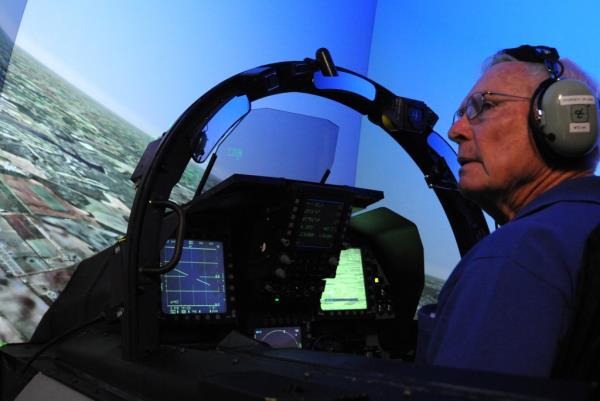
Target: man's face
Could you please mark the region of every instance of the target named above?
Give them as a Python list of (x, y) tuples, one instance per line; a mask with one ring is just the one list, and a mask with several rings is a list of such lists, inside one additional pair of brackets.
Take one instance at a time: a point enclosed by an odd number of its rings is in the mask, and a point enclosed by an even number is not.
[[(455, 121), (448, 134), (449, 138), (459, 145), (458, 160), (461, 165), (460, 172), (459, 189), (467, 196), (483, 204), (492, 203), (511, 196), (524, 185), (531, 182), (543, 172), (545, 166), (536, 149), (528, 127), (528, 118), (529, 104), (527, 100), (502, 96), (489, 95), (484, 98), (491, 103), (483, 107), (482, 112), (470, 121), (466, 115)], [(517, 62), (504, 62), (493, 66), (480, 78), (461, 105), (462, 107), (471, 94), (478, 92), (496, 92), (529, 98), (538, 84), (527, 72), (525, 64)]]

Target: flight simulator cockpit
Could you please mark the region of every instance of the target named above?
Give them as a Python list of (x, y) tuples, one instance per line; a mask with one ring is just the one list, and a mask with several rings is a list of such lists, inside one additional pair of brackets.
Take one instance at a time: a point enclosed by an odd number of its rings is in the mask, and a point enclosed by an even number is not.
[[(566, 399), (586, 392), (566, 384), (413, 365), (416, 331), (414, 316), (424, 284), (423, 246), (416, 224), (387, 208), (372, 206), (385, 197), (380, 190), (328, 184), (339, 127), (326, 119), (266, 108), (251, 108), (256, 100), (280, 93), (300, 92), (333, 100), (359, 112), (388, 133), (410, 156), (441, 203), (462, 255), (488, 231), (482, 211), (456, 192), (456, 161), (452, 149), (432, 130), (438, 116), (423, 102), (398, 96), (359, 74), (336, 66), (326, 49), (318, 50), (315, 58), (267, 65), (237, 74), (208, 91), (187, 109), (163, 136), (149, 144), (131, 178), (137, 189), (126, 235), (115, 245), (81, 263), (63, 293), (45, 315), (29, 344), (9, 345), (2, 349), (1, 399), (41, 399), (40, 388), (65, 399), (134, 400), (348, 400)], [(177, 183), (193, 181), (196, 191), (186, 198)]]

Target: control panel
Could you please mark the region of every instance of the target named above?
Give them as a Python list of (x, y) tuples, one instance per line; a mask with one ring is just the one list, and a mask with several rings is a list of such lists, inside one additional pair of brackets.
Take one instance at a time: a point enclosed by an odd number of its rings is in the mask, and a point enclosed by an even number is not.
[[(182, 322), (187, 322), (187, 332), (210, 322), (217, 343), (223, 333), (234, 330), (275, 347), (284, 347), (362, 352), (366, 347), (365, 339), (384, 329), (382, 321), (395, 321), (398, 301), (391, 296), (391, 284), (385, 268), (397, 268), (382, 265), (381, 250), (377, 243), (352, 227), (352, 210), (365, 207), (383, 197), (381, 192), (347, 187), (250, 176), (234, 176), (205, 194), (185, 212), (188, 225), (181, 258), (177, 266), (160, 277), (162, 333), (181, 332)], [(161, 254), (161, 262), (166, 263), (172, 258), (175, 241), (167, 236)], [(221, 325), (221, 330), (214, 330), (214, 324)]]

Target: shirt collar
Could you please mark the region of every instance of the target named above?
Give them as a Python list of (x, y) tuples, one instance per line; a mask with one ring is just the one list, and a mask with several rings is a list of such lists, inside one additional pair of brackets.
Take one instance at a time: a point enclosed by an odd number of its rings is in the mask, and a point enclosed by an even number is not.
[(520, 210), (514, 218), (517, 219), (531, 214), (539, 210), (558, 202), (565, 201), (575, 201), (596, 203), (600, 205), (600, 177), (596, 176), (586, 176), (567, 180), (559, 184), (543, 193)]

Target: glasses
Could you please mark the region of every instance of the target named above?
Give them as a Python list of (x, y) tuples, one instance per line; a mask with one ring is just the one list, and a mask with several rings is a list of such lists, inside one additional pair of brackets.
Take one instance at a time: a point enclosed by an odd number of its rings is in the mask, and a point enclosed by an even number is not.
[(453, 124), (465, 115), (470, 121), (486, 110), (497, 106), (497, 102), (493, 102), (486, 99), (486, 96), (499, 96), (508, 97), (517, 100), (530, 100), (530, 98), (508, 94), (488, 91), (484, 92), (475, 92), (468, 98), (465, 105), (457, 110), (454, 115), (452, 124)]

